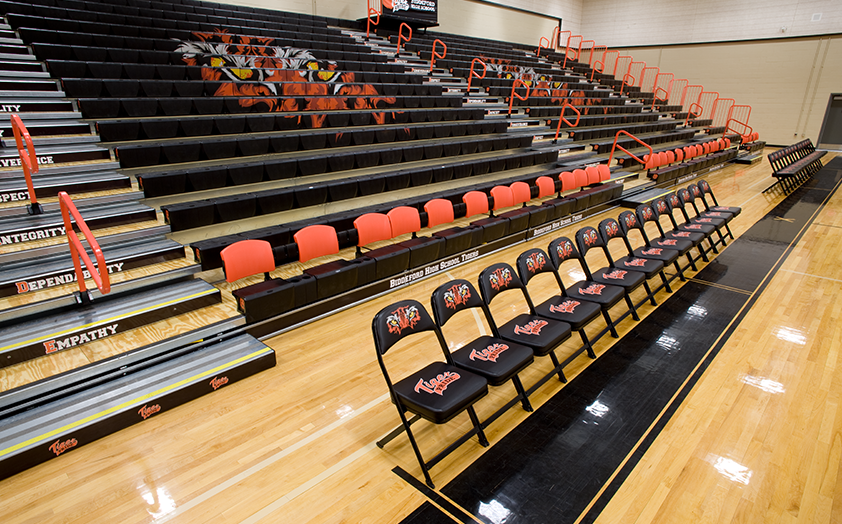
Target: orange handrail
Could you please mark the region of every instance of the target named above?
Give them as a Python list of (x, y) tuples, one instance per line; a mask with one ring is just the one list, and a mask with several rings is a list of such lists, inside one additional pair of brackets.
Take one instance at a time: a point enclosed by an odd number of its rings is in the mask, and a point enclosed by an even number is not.
[[(510, 116), (512, 111), (514, 98), (516, 97), (521, 100), (524, 101), (528, 99), (530, 95), (530, 86), (523, 81), (522, 79), (518, 78), (513, 82), (512, 86), (512, 90), (510, 98), (509, 110), (508, 115)], [(519, 84), (526, 87), (526, 96), (522, 96), (515, 91)]]
[[(635, 78), (630, 73), (626, 73), (628, 74), (625, 74), (621, 83), (621, 87), (620, 94), (621, 96), (623, 93), (624, 88), (627, 84), (629, 86), (633, 86), (635, 81)], [(627, 83), (627, 79), (631, 78), (631, 83)]]
[(642, 91), (646, 92), (650, 92), (647, 88), (648, 84), (646, 81), (647, 70), (650, 71), (655, 71), (655, 77), (652, 84), (651, 90), (654, 91), (657, 83), (657, 77), (660, 73), (660, 68), (656, 66), (648, 66), (644, 67), (641, 73), (640, 86)]
[[(750, 105), (734, 105), (729, 109), (728, 118), (726, 124), (726, 133), (729, 131), (733, 131), (738, 133), (743, 137), (745, 137), (753, 131), (752, 127), (747, 124), (750, 118), (751, 110), (752, 109)], [(733, 118), (733, 113), (735, 108), (748, 108), (748, 113), (744, 122)], [(743, 126), (748, 129), (748, 133), (740, 133), (735, 129), (731, 128), (731, 122), (734, 122)]]
[[(571, 39), (576, 38), (580, 38), (579, 43), (581, 43), (582, 35), (572, 35), (568, 37), (565, 52), (565, 56), (562, 67), (566, 67), (566, 63), (571, 51), (575, 51), (575, 49), (571, 49), (570, 43)], [(578, 61), (579, 57), (579, 53), (577, 52), (573, 60)]]
[[(482, 60), (478, 58), (474, 58), (472, 61), (469, 75), (467, 91), (465, 92), (469, 93), (470, 91), (472, 78), (475, 77), (481, 79), (485, 78), (487, 70), (487, 66)], [(481, 64), (483, 68), (483, 72), (481, 76), (474, 71), (474, 65), (477, 63)]]
[[(730, 102), (730, 106), (728, 106), (728, 115), (730, 116), (731, 112), (730, 109), (736, 104), (736, 100), (732, 98), (724, 98), (718, 97), (714, 102), (712, 113), (711, 115), (712, 125), (717, 126), (714, 114), (720, 114), (720, 102)], [(726, 122), (728, 117), (726, 115)]]
[(680, 104), (682, 107), (685, 105), (687, 92), (690, 88), (699, 88), (700, 90), (700, 94), (704, 91), (704, 87), (701, 85), (697, 85), (689, 84), (684, 87)]
[[(696, 118), (700, 117), (704, 109), (702, 106), (695, 102), (693, 102), (688, 109), (687, 116), (684, 123), (685, 127), (689, 124), (690, 116), (692, 116)], [(698, 107), (698, 112), (694, 112), (693, 107)]]
[[(577, 54), (577, 59), (582, 56), (581, 55), (583, 50), (581, 46), (585, 43), (590, 43), (592, 44), (590, 48), (585, 48), (587, 49), (591, 49), (591, 51), (596, 44), (597, 43), (593, 40), (581, 40), (579, 43)], [(592, 50), (591, 52), (591, 56), (593, 54)]]
[[(666, 90), (660, 87), (656, 87), (655, 89), (652, 107), (653, 112), (657, 101), (668, 102), (669, 94), (668, 90)], [(659, 92), (663, 92), (666, 96), (663, 98), (658, 96)]]
[[(642, 83), (642, 71), (645, 70), (646, 66), (647, 65), (645, 61), (637, 61), (631, 60), (633, 61), (629, 64), (628, 73), (633, 79), (640, 78)], [(636, 85), (633, 82), (631, 85), (632, 86)], [(637, 63), (638, 67), (634, 67)], [(642, 65), (642, 67), (638, 66)]]
[(562, 36), (565, 32), (568, 36), (566, 40), (565, 39), (565, 44), (570, 41), (569, 40), (573, 33), (569, 30), (558, 31), (558, 42), (557, 47), (561, 47)]
[[(396, 57), (400, 52), (401, 38), (406, 42), (411, 41), (412, 37), (412, 28), (406, 23), (402, 22), (399, 27), (399, 33), (397, 45)], [(408, 37), (404, 37), (403, 31), (404, 27), (409, 31)]]
[(629, 62), (625, 72), (621, 71), (624, 75), (630, 72), (631, 64), (633, 61), (633, 57), (629, 55), (619, 55), (616, 60), (614, 70), (613, 75), (616, 79), (617, 75), (617, 68), (619, 64), (621, 59), (627, 59)]
[[(557, 143), (559, 133), (562, 121), (568, 124), (569, 127), (577, 127), (580, 121), (581, 116), (581, 112), (576, 107), (572, 105), (566, 100), (562, 106), (558, 124), (553, 142), (554, 144)], [(575, 124), (567, 120), (564, 115), (565, 111), (568, 107), (572, 109), (577, 115), (577, 118)]]
[[(435, 61), (437, 57), (443, 59), (444, 59), (447, 53), (447, 47), (445, 43), (438, 39), (435, 39), (432, 46), (431, 60), (430, 73), (432, 73), (434, 67)], [(439, 55), (436, 51), (436, 46), (437, 42), (443, 46), (443, 54)]]
[(556, 26), (553, 30), (552, 34), (550, 38), (551, 44), (551, 48), (553, 51), (557, 50), (558, 46), (559, 39), (560, 33), (560, 28)]
[(601, 60), (603, 64), (603, 73), (608, 64), (607, 58), (609, 55), (614, 56), (614, 68), (616, 69), (617, 62), (621, 53), (617, 50), (608, 50), (608, 49), (604, 52)]
[[(545, 37), (541, 36), (539, 40), (539, 44), (537, 49), (536, 56), (540, 56), (540, 51), (542, 48), (547, 49), (549, 49), (550, 41), (550, 40)], [(546, 42), (546, 46), (542, 44), (544, 43), (542, 42)]]
[[(375, 8), (371, 7), (370, 0), (367, 0), (368, 13), (367, 16), (367, 28), (366, 39), (369, 39), (370, 35), (370, 27), (373, 23), (373, 25), (379, 25), (379, 21), (382, 10), (382, 4), (380, 12)], [(376, 14), (376, 21), (372, 21), (371, 16)]]
[[(715, 102), (719, 97), (719, 92), (714, 92), (702, 91), (699, 95), (697, 100), (697, 104), (702, 108), (702, 116), (704, 119), (704, 112), (709, 106), (711, 109), (711, 114), (707, 117), (713, 120), (715, 116), (714, 114), (716, 109)], [(702, 101), (702, 97), (705, 95), (715, 95), (710, 104), (706, 101), (703, 105)]]
[[(593, 81), (595, 73), (596, 72), (604, 73), (605, 66), (603, 62), (601, 61), (596, 61), (592, 66), (592, 73), (589, 81)], [(597, 65), (601, 66), (599, 67), (601, 68), (597, 69)]]
[(39, 172), (39, 166), (36, 153), (33, 142), (29, 133), (18, 114), (11, 114), (11, 124), (27, 187), (30, 204), (27, 209), (30, 215), (43, 214), (43, 207), (38, 203), (31, 175)]
[(594, 45), (591, 49), (590, 57), (588, 62), (589, 66), (593, 66), (595, 64), (594, 59), (594, 58), (596, 54), (596, 50), (599, 49), (603, 50), (603, 57), (606, 50), (607, 51), (608, 49), (606, 45)]
[(624, 130), (619, 130), (615, 136), (615, 140), (612, 146), (611, 152), (608, 164), (610, 166), (613, 159), (615, 149), (620, 149), (642, 164), (646, 164), (647, 163), (623, 147), (617, 144), (620, 135), (624, 134), (649, 149), (650, 158), (652, 158), (653, 152), (652, 147)]
[[(670, 83), (670, 105), (681, 105), (683, 108), (683, 101), (684, 91), (689, 84), (689, 81), (686, 79), (673, 79)], [(681, 95), (681, 100), (673, 100), (676, 99)]]
[[(84, 303), (88, 300), (86, 292), (85, 277), (79, 258), (81, 258), (89, 274), (102, 294), (110, 293), (110, 280), (102, 251), (95, 238), (89, 229), (81, 215), (66, 192), (61, 191), (58, 196), (66, 233), (80, 293)], [(90, 257), (84, 248), (71, 222), (71, 215), (78, 229), (83, 233), (96, 258), (96, 271)]]

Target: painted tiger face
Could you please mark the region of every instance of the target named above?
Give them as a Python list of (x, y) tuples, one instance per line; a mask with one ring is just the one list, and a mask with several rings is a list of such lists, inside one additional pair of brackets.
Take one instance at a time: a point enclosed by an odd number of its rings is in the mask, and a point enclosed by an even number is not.
[(420, 319), (419, 311), (416, 306), (411, 305), (401, 307), (392, 312), (387, 318), (386, 321), (389, 332), (399, 335), (405, 329), (413, 329)]
[(534, 274), (545, 266), (546, 262), (544, 254), (539, 252), (535, 252), (526, 258), (526, 264), (528, 269), (530, 273)]
[(463, 283), (464, 284), (456, 284), (452, 286), (444, 293), (443, 297), (445, 302), (445, 306), (449, 309), (457, 309), (458, 305), (467, 304), (468, 300), (471, 296), (469, 286)]
[(573, 246), (571, 241), (567, 240), (560, 242), (557, 246), (557, 252), (559, 256), (562, 260), (565, 260), (572, 255), (573, 251)]
[(508, 285), (512, 281), (512, 277), (511, 272), (508, 268), (499, 268), (493, 272), (489, 276), (489, 282), (494, 290), (498, 290), (502, 289)]

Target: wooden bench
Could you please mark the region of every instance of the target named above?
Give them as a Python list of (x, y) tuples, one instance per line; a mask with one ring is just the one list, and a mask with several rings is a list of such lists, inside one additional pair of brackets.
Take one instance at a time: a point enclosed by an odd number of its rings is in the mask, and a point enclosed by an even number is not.
[(766, 189), (764, 193), (779, 185), (786, 192), (793, 190), (823, 167), (820, 159), (825, 155), (825, 151), (816, 151), (811, 141), (807, 139), (767, 155), (773, 170), (772, 174), (777, 180), (773, 185)]

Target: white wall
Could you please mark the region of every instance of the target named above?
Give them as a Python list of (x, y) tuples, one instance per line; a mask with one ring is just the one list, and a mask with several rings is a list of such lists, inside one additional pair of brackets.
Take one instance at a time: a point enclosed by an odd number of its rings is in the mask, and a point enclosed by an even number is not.
[[(588, 0), (583, 2), (581, 31), (584, 36), (608, 47), (745, 40), (838, 33), (842, 33), (842, 0), (748, 0), (737, 2), (730, 0), (687, 1), (683, 0)], [(819, 21), (812, 21), (813, 14), (822, 14)]]

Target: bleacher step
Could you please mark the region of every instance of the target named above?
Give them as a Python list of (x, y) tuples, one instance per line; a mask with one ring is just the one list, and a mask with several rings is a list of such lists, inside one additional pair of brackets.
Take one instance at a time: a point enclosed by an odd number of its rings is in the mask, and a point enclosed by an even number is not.
[(734, 163), (742, 164), (747, 165), (752, 165), (761, 161), (763, 157), (761, 153), (756, 155), (744, 155), (739, 157), (734, 160)]
[(34, 63), (38, 59), (33, 55), (18, 53), (0, 52), (0, 60), (20, 60), (33, 61)]
[[(33, 179), (33, 184), (37, 198), (57, 196), (60, 190), (70, 194), (74, 194), (105, 190), (131, 188), (131, 181), (127, 176), (113, 172), (106, 172), (102, 173), (60, 174), (50, 176), (41, 176)], [(29, 200), (30, 196), (24, 179), (0, 179), (0, 203)]]
[[(99, 160), (107, 160), (111, 158), (110, 149), (90, 144), (72, 144), (70, 145), (54, 145), (36, 148), (37, 158), (40, 165), (44, 165)], [(20, 167), (20, 159), (17, 149), (0, 151), (0, 168), (16, 167)]]
[[(74, 264), (69, 254), (69, 250), (65, 248), (64, 252), (0, 265), (0, 297), (4, 297), (31, 292), (75, 282)], [(109, 274), (122, 272), (139, 267), (155, 264), (179, 258), (184, 258), (185, 254), (183, 245), (161, 237), (134, 239), (123, 243), (101, 246)]]
[(221, 388), (276, 365), (274, 351), (250, 335), (241, 335), (138, 370), (132, 373), (116, 376), (110, 380), (67, 394), (56, 394), (52, 401), (31, 409), (4, 418), (0, 435), (3, 445), (0, 451), (0, 478), (6, 478), (100, 438), (207, 394), (213, 393)]
[[(90, 135), (92, 131), (89, 123), (71, 120), (40, 121), (37, 120), (29, 124), (25, 124), (29, 133), (33, 140), (34, 145), (49, 145), (48, 139), (40, 138), (45, 136), (54, 137), (57, 135)], [(11, 147), (15, 145), (13, 134), (10, 123), (4, 121), (0, 121), (0, 136), (3, 136), (7, 142), (2, 145), (7, 147)], [(92, 140), (88, 137), (73, 137), (72, 140), (79, 141), (84, 138), (88, 141), (94, 141), (99, 142), (98, 137), (93, 137), (97, 140)], [(63, 137), (64, 140), (70, 140), (71, 137)], [(55, 137), (49, 140), (56, 140)]]
[(65, 98), (66, 94), (62, 91), (31, 91), (9, 90), (0, 90), (0, 101), (4, 101), (5, 99), (16, 98), (35, 98), (42, 99)]
[(34, 96), (37, 94), (42, 94), (45, 96), (52, 96), (52, 92), (57, 92), (59, 87), (55, 80), (49, 79), (30, 79), (29, 75), (26, 75), (26, 78), (0, 78), (0, 93), (20, 91), (20, 92), (31, 93), (26, 96)]
[[(98, 135), (90, 134), (90, 127), (85, 131), (78, 127), (78, 133), (67, 133), (68, 137), (56, 134), (43, 137), (38, 137), (32, 136), (33, 144), (38, 152), (39, 148), (54, 146), (66, 146), (84, 144), (99, 144), (100, 140)], [(2, 146), (9, 147), (15, 147), (15, 142), (13, 137), (11, 138), (6, 138)], [(5, 132), (5, 136), (9, 135)]]
[(1, 63), (0, 65), (0, 79), (5, 78), (11, 78), (18, 79), (25, 75), (27, 79), (28, 78), (45, 79), (50, 78), (50, 74), (48, 72), (38, 69), (39, 70), (29, 71), (24, 72), (17, 70), (9, 70), (5, 69)]
[[(58, 99), (52, 100), (32, 100), (13, 98), (4, 98), (4, 95), (0, 95), (0, 114), (5, 113), (20, 113), (22, 118), (24, 113), (36, 113), (51, 114), (69, 112), (76, 112), (73, 102), (69, 100), (62, 100)], [(76, 113), (75, 118), (79, 118), (82, 113)]]
[[(40, 175), (45, 176), (57, 174), (88, 173), (99, 171), (120, 169), (119, 162), (112, 161), (110, 162), (100, 162), (93, 164), (80, 164), (63, 166), (59, 165), (42, 165), (39, 170), (38, 175), (34, 175), (33, 178)], [(0, 171), (0, 180), (7, 178), (19, 178), (23, 176), (22, 170), (10, 170), (8, 171)]]
[(5, 367), (105, 338), (190, 311), (221, 302), (220, 290), (200, 279), (195, 279), (109, 300), (92, 303), (74, 310), (27, 321), (0, 329), (0, 338), (4, 344), (0, 349), (0, 368)]
[(45, 72), (43, 66), (40, 62), (31, 61), (9, 60), (0, 59), (0, 70), (5, 72), (18, 73), (24, 72), (28, 73), (32, 72), (41, 73)]
[[(37, 240), (64, 236), (65, 228), (60, 211), (54, 211), (39, 215), (27, 216), (29, 215), (7, 217), (0, 220), (0, 245), (8, 245)], [(147, 206), (131, 202), (120, 202), (111, 204), (85, 208), (80, 208), (80, 212), (83, 216), (88, 226), (92, 230), (138, 222), (156, 219), (156, 213), (154, 209)]]

